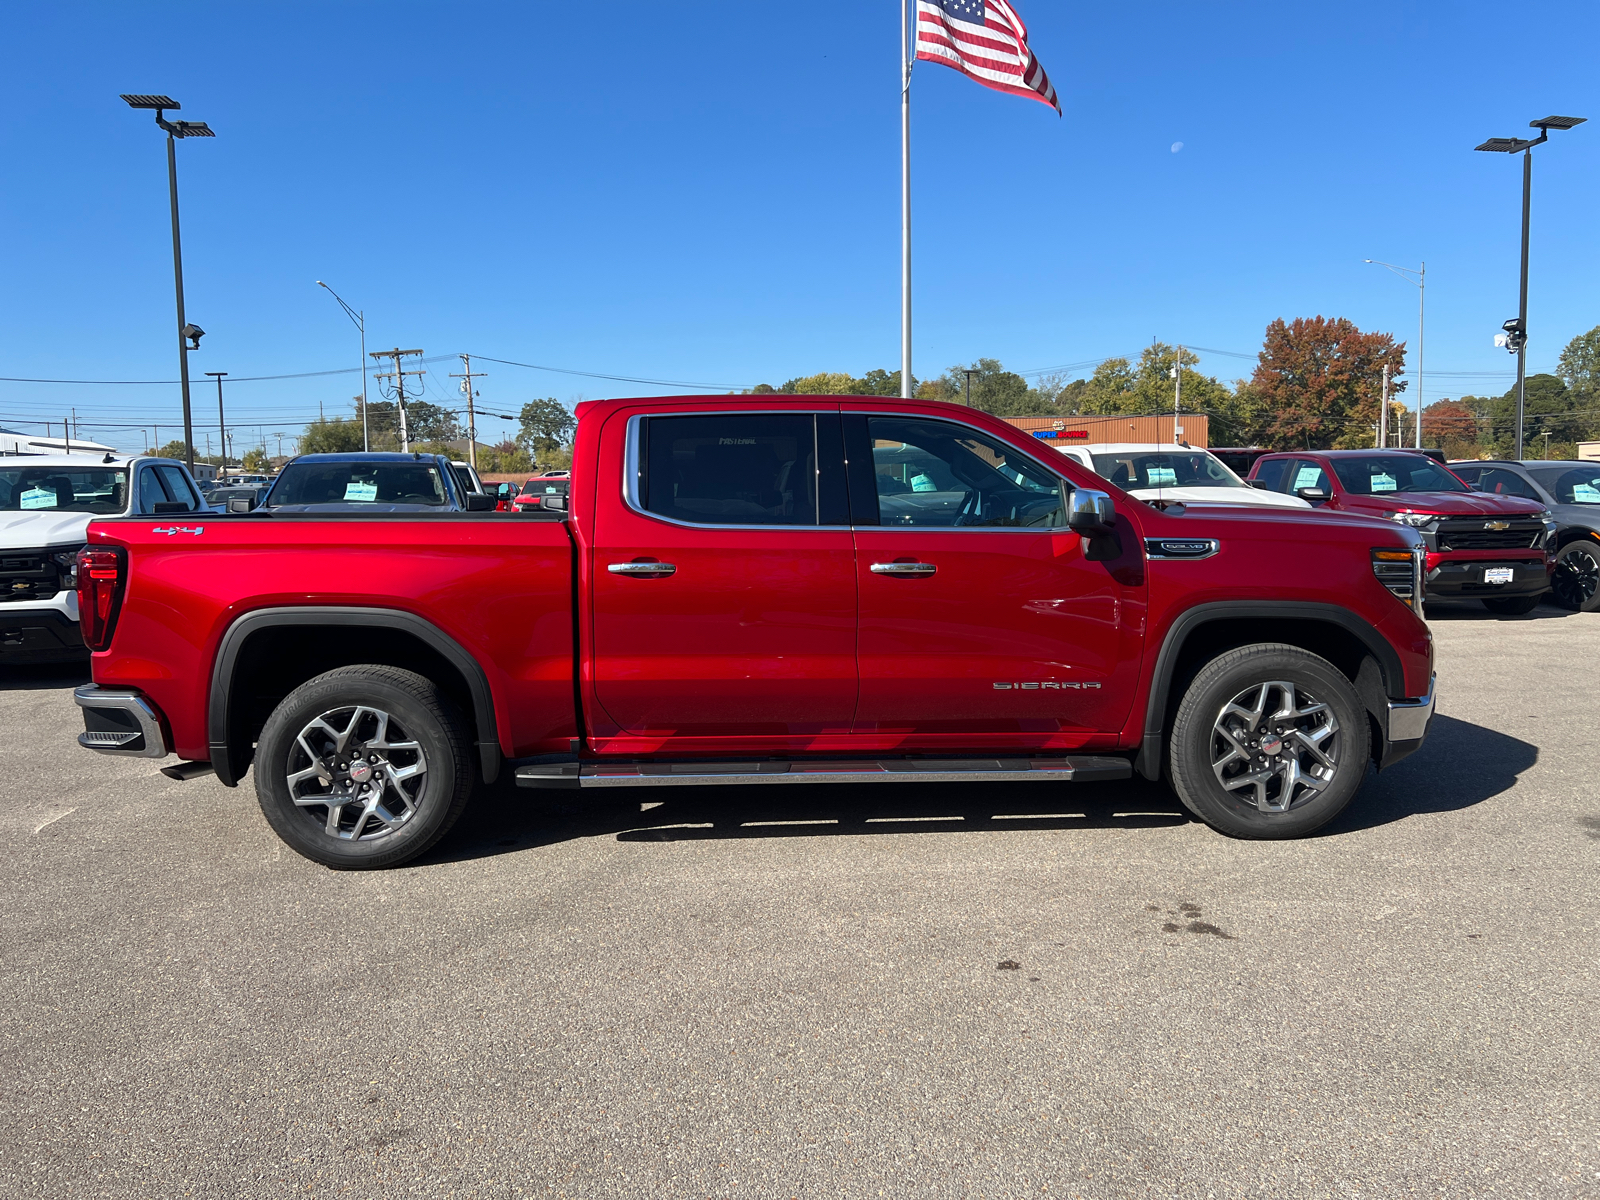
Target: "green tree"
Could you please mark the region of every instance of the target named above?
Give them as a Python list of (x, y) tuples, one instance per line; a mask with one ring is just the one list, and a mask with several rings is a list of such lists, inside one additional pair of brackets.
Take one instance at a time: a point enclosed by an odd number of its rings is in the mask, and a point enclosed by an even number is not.
[(1561, 352), (1555, 374), (1571, 392), (1587, 397), (1600, 396), (1600, 325), (1585, 333), (1573, 338)]
[(478, 457), (479, 472), (498, 474), (532, 473), (534, 468), (532, 460), (528, 453), (513, 442), (508, 440), (480, 451)]
[(175, 439), (158, 448), (151, 451), (152, 455), (167, 458), (179, 460), (186, 460), (186, 444), (181, 440)]
[(857, 380), (847, 373), (833, 372), (825, 372), (789, 380), (777, 390), (784, 394), (815, 395), (845, 395), (852, 394)]
[(1029, 386), (1025, 378), (1004, 368), (998, 359), (980, 358), (967, 367), (954, 365), (941, 376), (922, 384), (917, 393), (921, 397), (964, 404), (968, 396), (968, 372), (971, 371), (970, 402), (972, 407), (1000, 416), (1056, 415), (1059, 410), (1051, 400)]
[(410, 400), (406, 404), (407, 431), (410, 442), (445, 442), (459, 439), (464, 435), (456, 415), (452, 411), (424, 400)]
[(255, 474), (266, 474), (270, 469), (270, 460), (265, 450), (257, 447), (251, 449), (244, 454), (242, 464), (244, 471)]
[(363, 449), (362, 427), (359, 419), (320, 419), (307, 425), (300, 438), (300, 453), (340, 453), (357, 452)]
[(515, 441), (537, 464), (549, 466), (558, 454), (563, 444), (569, 442), (576, 428), (576, 421), (571, 411), (554, 398), (544, 398), (525, 403), (519, 413), (520, 428)]
[(1316, 317), (1287, 323), (1277, 318), (1268, 326), (1259, 361), (1248, 387), (1261, 412), (1261, 443), (1276, 449), (1319, 448), (1356, 448), (1372, 445), (1382, 393), (1381, 372), (1386, 364), (1391, 372), (1391, 395), (1405, 388), (1404, 382), (1392, 382), (1403, 374), (1405, 345), (1387, 334), (1361, 332), (1349, 319)]

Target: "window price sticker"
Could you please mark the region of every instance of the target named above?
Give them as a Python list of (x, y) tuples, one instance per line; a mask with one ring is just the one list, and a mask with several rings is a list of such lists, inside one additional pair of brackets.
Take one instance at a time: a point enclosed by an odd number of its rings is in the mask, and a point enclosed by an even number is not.
[(31, 510), (55, 508), (58, 501), (57, 494), (52, 490), (41, 488), (33, 488), (22, 491), (20, 499), (20, 509), (25, 510)]
[(344, 497), (345, 501), (354, 501), (371, 502), (376, 500), (377, 489), (375, 483), (349, 482), (346, 487)]

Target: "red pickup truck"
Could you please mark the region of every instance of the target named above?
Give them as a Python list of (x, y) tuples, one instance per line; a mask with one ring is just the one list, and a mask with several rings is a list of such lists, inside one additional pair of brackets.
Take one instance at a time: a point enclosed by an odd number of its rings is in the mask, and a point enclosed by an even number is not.
[(210, 771), (232, 787), (251, 769), (263, 815), (294, 850), (332, 867), (392, 866), (424, 851), (457, 819), (476, 785), (510, 771), (521, 786), (587, 789), (674, 784), (1168, 779), (1187, 808), (1224, 833), (1253, 839), (1301, 836), (1331, 821), (1359, 790), (1370, 760), (1388, 766), (1422, 744), (1435, 703), (1431, 636), (1421, 616), (1423, 537), (1396, 522), (1303, 510), (1148, 506), (998, 420), (960, 405), (866, 398), (762, 396), (600, 401), (579, 406), (570, 508), (532, 515), (272, 513), (95, 521), (80, 559), (81, 613), (96, 682), (77, 691), (86, 726), (79, 743), (99, 752), (185, 760), (161, 769), (179, 779)]

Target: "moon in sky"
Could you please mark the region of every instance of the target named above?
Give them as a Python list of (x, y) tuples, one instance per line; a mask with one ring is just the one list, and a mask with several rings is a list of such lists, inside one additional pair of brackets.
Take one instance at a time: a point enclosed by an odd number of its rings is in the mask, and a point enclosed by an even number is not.
[(1176, 154), (1182, 150), (1184, 146), (1183, 142), (1179, 141), (1173, 143), (1171, 147), (1171, 153)]

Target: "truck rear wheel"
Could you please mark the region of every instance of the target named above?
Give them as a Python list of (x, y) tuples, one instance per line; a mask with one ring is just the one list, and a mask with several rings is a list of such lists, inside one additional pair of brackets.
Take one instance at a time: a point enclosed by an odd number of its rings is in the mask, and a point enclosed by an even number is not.
[(387, 666), (363, 665), (329, 671), (296, 688), (274, 709), (260, 736), (254, 763), (257, 798), (268, 823), (291, 848), (307, 858), (336, 869), (357, 869), (396, 866), (424, 852), (448, 831), (466, 807), (474, 782), (466, 725), (459, 711), (431, 682), (412, 672)]
[(1304, 836), (1327, 824), (1345, 808), (1363, 783), (1370, 752), (1370, 733), (1366, 713), (1350, 681), (1328, 661), (1300, 648), (1282, 644), (1259, 644), (1227, 652), (1201, 669), (1183, 696), (1172, 730), (1170, 768), (1174, 789), (1185, 806), (1208, 825), (1230, 836), (1254, 839), (1282, 839)]

